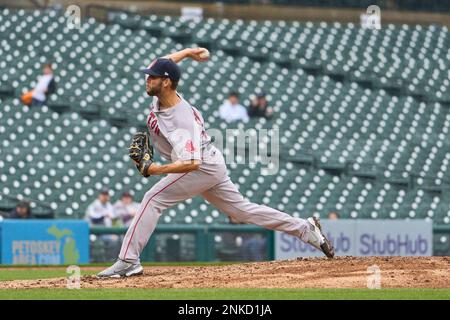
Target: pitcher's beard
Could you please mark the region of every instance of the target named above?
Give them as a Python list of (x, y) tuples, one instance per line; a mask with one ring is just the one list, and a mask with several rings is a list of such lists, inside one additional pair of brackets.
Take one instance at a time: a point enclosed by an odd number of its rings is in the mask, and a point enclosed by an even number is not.
[(156, 96), (160, 93), (161, 89), (160, 87), (148, 87), (147, 86), (146, 91), (149, 96)]

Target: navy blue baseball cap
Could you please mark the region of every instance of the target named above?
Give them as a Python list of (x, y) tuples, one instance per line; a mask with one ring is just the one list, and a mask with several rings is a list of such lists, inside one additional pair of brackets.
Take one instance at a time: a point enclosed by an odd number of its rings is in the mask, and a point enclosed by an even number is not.
[(147, 68), (140, 70), (144, 73), (152, 76), (168, 78), (175, 82), (179, 81), (181, 75), (181, 71), (179, 67), (173, 60), (164, 58), (158, 58), (151, 63)]

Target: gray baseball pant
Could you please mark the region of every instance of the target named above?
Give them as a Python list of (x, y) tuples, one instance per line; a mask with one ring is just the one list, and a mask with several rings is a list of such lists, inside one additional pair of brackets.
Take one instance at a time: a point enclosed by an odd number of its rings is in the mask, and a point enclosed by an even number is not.
[(225, 164), (202, 164), (199, 170), (181, 174), (169, 174), (153, 186), (144, 196), (137, 214), (134, 218), (124, 238), (119, 256), (120, 259), (130, 262), (138, 262), (141, 253), (156, 227), (159, 218), (164, 210), (171, 207), (180, 202), (195, 196), (200, 195), (218, 209), (233, 218), (241, 222), (257, 225), (272, 230), (282, 231), (297, 237), (306, 242), (308, 238), (306, 230), (308, 226), (306, 220), (292, 217), (288, 214), (263, 205), (254, 204), (245, 199), (228, 177)]

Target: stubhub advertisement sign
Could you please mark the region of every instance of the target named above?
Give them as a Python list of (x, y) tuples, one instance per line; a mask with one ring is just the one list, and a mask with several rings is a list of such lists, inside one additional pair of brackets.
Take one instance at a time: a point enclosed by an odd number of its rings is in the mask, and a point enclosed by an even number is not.
[[(337, 257), (338, 256), (432, 256), (432, 223), (422, 220), (418, 221), (382, 220), (321, 220), (321, 223), (328, 239), (333, 243)], [(275, 259), (290, 259), (298, 257), (306, 257), (323, 256), (323, 254), (310, 245), (302, 242), (297, 238), (281, 232), (275, 232)]]
[(4, 220), (0, 225), (0, 263), (5, 264), (41, 265), (70, 264), (78, 264), (89, 263), (89, 228), (87, 222), (78, 220)]

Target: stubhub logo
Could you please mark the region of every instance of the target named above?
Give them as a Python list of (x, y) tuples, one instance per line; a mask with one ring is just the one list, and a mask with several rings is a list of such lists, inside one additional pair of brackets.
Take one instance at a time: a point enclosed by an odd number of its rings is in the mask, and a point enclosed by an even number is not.
[[(408, 221), (376, 220), (343, 220), (336, 221), (322, 221), (327, 238), (334, 244), (336, 255), (341, 256), (349, 255), (354, 256), (431, 256), (433, 243), (432, 224), (426, 221)], [(300, 257), (317, 256), (322, 256), (321, 252), (310, 245), (301, 241), (297, 237), (291, 236), (281, 232), (276, 232), (275, 237), (275, 255), (276, 259), (288, 259)]]
[(380, 237), (375, 234), (371, 234), (365, 233), (366, 234), (361, 234), (359, 242), (360, 242), (359, 251), (362, 255), (423, 255), (427, 253), (430, 245), (427, 240), (420, 235), (420, 234), (414, 237), (407, 235), (403, 235), (399, 234), (395, 235), (388, 235), (384, 237)]
[[(299, 240), (299, 239), (284, 233), (282, 233), (280, 237), (281, 243), (280, 250), (285, 253), (288, 252), (293, 252), (304, 253), (308, 252), (311, 253), (315, 252), (319, 252), (316, 248)], [(335, 248), (335, 253), (347, 254), (353, 249), (351, 248), (352, 244), (350, 238), (342, 232), (340, 232), (337, 237), (334, 237), (329, 233), (326, 234), (327, 238), (332, 242)]]

